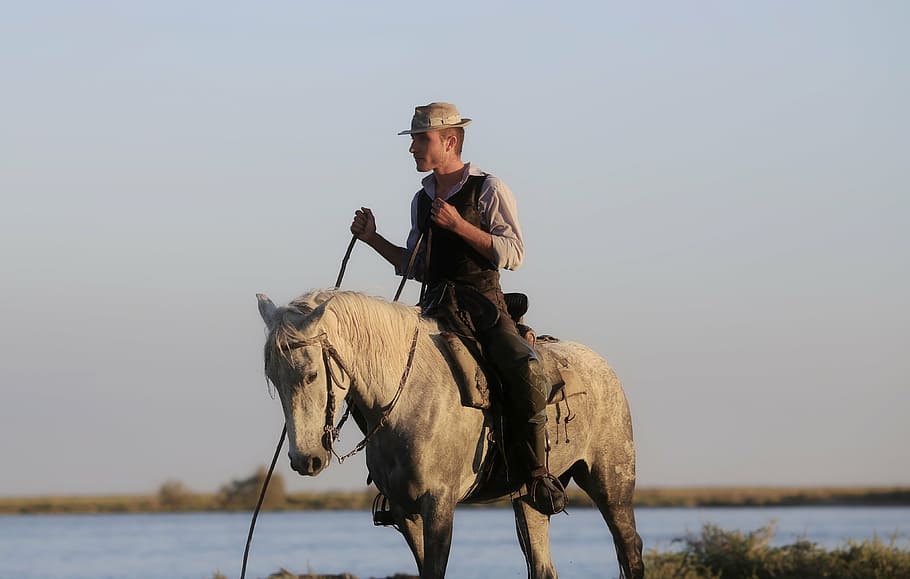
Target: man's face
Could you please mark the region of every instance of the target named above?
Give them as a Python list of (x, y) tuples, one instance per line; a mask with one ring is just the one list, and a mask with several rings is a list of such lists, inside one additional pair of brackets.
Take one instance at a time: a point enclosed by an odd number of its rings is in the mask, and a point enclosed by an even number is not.
[(414, 157), (416, 164), (416, 170), (419, 172), (428, 172), (444, 165), (451, 153), (452, 152), (446, 150), (445, 144), (439, 131), (432, 131), (410, 135), (412, 139), (409, 150)]

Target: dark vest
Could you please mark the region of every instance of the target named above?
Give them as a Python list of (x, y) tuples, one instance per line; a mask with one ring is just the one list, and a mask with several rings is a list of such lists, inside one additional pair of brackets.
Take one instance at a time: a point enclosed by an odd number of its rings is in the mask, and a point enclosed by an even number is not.
[[(418, 196), (418, 227), (423, 231), (428, 231), (429, 244), (427, 249), (429, 262), (424, 264), (424, 281), (430, 286), (443, 282), (468, 285), (486, 294), (501, 291), (498, 267), (470, 246), (459, 236), (432, 223), (429, 216), (432, 200), (423, 189)], [(481, 216), (479, 200), (485, 176), (470, 175), (459, 192), (446, 201), (455, 207), (463, 219), (481, 229)]]

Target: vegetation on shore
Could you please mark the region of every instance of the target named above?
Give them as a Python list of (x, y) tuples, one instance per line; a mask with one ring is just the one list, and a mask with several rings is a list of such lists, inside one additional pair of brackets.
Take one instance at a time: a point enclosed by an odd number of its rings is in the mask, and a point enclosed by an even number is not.
[[(704, 526), (699, 534), (693, 534), (681, 539), (682, 548), (670, 552), (648, 551), (645, 555), (646, 576), (650, 579), (884, 579), (910, 577), (910, 551), (899, 549), (893, 539), (888, 543), (878, 539), (860, 542), (852, 542), (831, 550), (825, 549), (812, 542), (802, 540), (786, 546), (771, 546), (774, 526), (767, 526), (751, 532), (729, 531), (710, 524)], [(299, 575), (283, 569), (265, 579), (358, 579), (352, 574), (321, 575), (310, 572)], [(400, 574), (386, 579), (402, 579), (414, 576)], [(212, 579), (226, 579), (224, 575), (216, 573)]]
[[(52, 514), (179, 512), (220, 511), (247, 511), (255, 507), (266, 473), (265, 467), (261, 467), (250, 476), (225, 484), (215, 493), (194, 492), (179, 481), (166, 481), (153, 495), (89, 496), (57, 496), (14, 498), (0, 498), (0, 514)], [(635, 507), (752, 507), (824, 505), (869, 506), (910, 506), (910, 487), (704, 487), (700, 488), (641, 488), (636, 491)], [(288, 493), (280, 472), (272, 477), (263, 505), (264, 510), (365, 510), (371, 507), (376, 490)], [(577, 488), (569, 487), (569, 508), (586, 508), (594, 506), (589, 498)], [(506, 506), (508, 501), (499, 501), (485, 506)]]
[(825, 505), (830, 506), (910, 506), (910, 487), (902, 487), (717, 487), (687, 488), (641, 488), (636, 490), (635, 505), (642, 507), (752, 507)]
[(810, 541), (802, 540), (783, 546), (770, 546), (773, 535), (773, 524), (752, 532), (730, 531), (709, 524), (704, 526), (700, 534), (684, 537), (682, 549), (676, 552), (649, 551), (644, 558), (648, 579), (718, 579), (737, 578), (760, 579), (812, 579), (816, 578), (845, 579), (877, 579), (910, 577), (910, 551), (899, 548), (894, 537), (887, 543), (878, 538), (860, 542), (849, 542), (845, 545), (831, 550), (827, 550)]

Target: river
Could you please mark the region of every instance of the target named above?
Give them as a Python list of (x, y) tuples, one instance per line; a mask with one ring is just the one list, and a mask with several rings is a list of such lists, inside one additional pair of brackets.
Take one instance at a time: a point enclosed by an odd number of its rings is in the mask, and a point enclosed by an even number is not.
[[(65, 515), (0, 516), (0, 579), (211, 579), (217, 570), (232, 579), (238, 578), (250, 517), (249, 513), (193, 513), (185, 514)], [(247, 578), (262, 578), (282, 567), (295, 572), (341, 573), (346, 570), (362, 578), (417, 572), (403, 538), (394, 529), (373, 527), (368, 511), (312, 511), (261, 514), (251, 552)], [(774, 544), (786, 544), (804, 538), (833, 549), (850, 541), (879, 537), (910, 549), (910, 507), (786, 507), (782, 508), (641, 508), (636, 514), (645, 549), (669, 550), (679, 546), (673, 541), (709, 522), (724, 528), (751, 531), (773, 522), (776, 530)], [(514, 531), (511, 509), (465, 509), (457, 511), (448, 576), (456, 578), (524, 577), (526, 573)], [(597, 510), (573, 508), (568, 515), (555, 516), (550, 529), (554, 562), (562, 579), (618, 576), (611, 538)]]

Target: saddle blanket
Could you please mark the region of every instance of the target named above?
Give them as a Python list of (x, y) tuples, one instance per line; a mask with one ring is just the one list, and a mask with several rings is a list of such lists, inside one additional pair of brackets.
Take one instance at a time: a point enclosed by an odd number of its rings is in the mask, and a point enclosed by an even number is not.
[[(489, 409), (491, 405), (490, 385), (499, 381), (489, 375), (473, 353), (455, 333), (443, 331), (440, 335), (446, 357), (460, 390), (462, 404), (467, 407), (482, 409)], [(541, 363), (541, 369), (551, 386), (547, 405), (555, 404), (577, 394), (584, 393), (583, 385), (572, 370), (568, 361), (552, 352), (545, 344), (559, 340), (549, 336), (539, 336), (537, 340), (537, 353)]]

